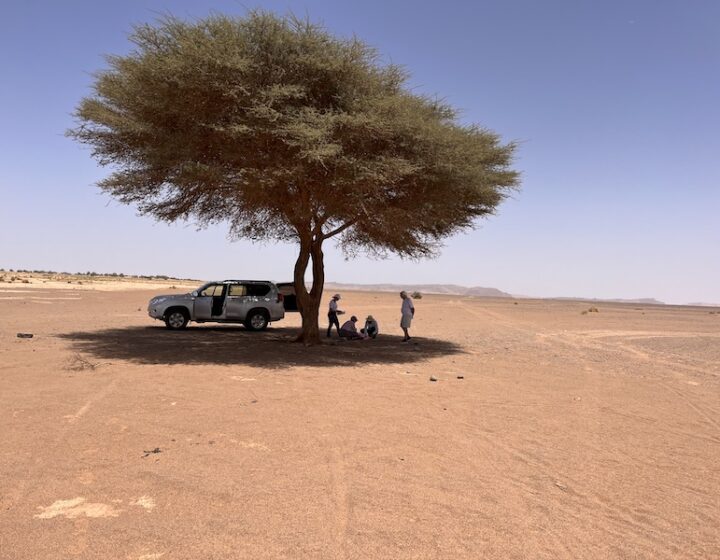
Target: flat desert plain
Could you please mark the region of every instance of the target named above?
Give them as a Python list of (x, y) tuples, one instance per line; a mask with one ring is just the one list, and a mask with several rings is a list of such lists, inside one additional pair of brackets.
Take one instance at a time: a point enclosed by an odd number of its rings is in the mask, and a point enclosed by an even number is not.
[[(62, 284), (0, 285), (0, 556), (3, 560), (76, 559), (443, 559), (720, 558), (720, 314), (711, 309), (554, 301), (464, 298), (428, 295), (417, 301), (413, 343), (401, 344), (397, 294), (344, 292), (341, 308), (362, 317), (372, 312), (384, 333), (372, 342), (331, 342), (310, 349), (290, 342), (300, 322), (296, 314), (258, 334), (233, 326), (196, 326), (174, 333), (146, 316), (147, 299), (168, 290), (61, 288)], [(35, 334), (32, 339), (16, 338), (18, 332)]]

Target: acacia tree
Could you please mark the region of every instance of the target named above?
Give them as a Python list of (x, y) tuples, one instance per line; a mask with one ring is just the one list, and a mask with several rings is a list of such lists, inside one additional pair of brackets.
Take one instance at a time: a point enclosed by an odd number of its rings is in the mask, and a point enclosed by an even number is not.
[[(125, 204), (137, 205), (141, 213), (166, 221), (194, 219), (200, 225), (229, 222), (231, 236), (259, 241), (275, 240), (296, 242), (300, 249), (294, 269), (294, 281), (302, 322), (301, 342), (319, 342), (318, 316), (324, 281), (323, 244), (334, 237), (347, 255), (361, 251), (381, 255), (389, 252), (412, 258), (433, 255), (443, 238), (473, 226), (475, 219), (491, 213), (517, 182), (517, 174), (510, 167), (514, 144), (502, 144), (497, 135), (478, 126), (459, 124), (456, 111), (441, 101), (409, 92), (404, 71), (396, 65), (381, 63), (377, 52), (356, 38), (336, 38), (322, 27), (291, 16), (283, 17), (264, 12), (252, 12), (242, 19), (219, 16), (189, 23), (170, 17), (151, 25), (138, 25), (130, 37), (135, 49), (125, 56), (107, 56), (108, 68), (96, 74), (93, 94), (81, 100), (76, 112), (77, 126), (67, 134), (92, 147), (93, 157), (113, 170), (98, 186)], [(313, 274), (309, 291), (304, 279), (309, 266)]]

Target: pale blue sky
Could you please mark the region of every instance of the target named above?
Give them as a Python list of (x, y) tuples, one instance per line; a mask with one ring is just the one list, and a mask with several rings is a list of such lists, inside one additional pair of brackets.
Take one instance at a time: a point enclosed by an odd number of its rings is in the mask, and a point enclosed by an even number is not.
[(384, 1), (341, 2), (328, 0), (243, 2), (171, 0), (126, 1), (122, 2), (28, 0), (3, 4), (0, 16), (0, 267), (177, 275), (205, 279), (232, 277), (291, 278), (295, 247), (229, 242), (222, 227), (199, 232), (191, 225), (160, 225), (99, 193), (94, 183), (106, 174), (83, 148), (63, 136), (79, 98), (89, 93), (92, 72), (104, 67), (103, 54), (127, 52), (131, 24), (150, 21), (165, 11), (180, 17), (201, 17), (212, 11), (239, 15), (252, 6), (307, 15), (340, 35), (356, 34), (378, 48), (388, 60), (407, 66), (417, 91), (438, 94), (463, 110), (463, 120), (484, 124), (509, 140), (521, 141), (516, 166), (523, 174), (522, 189), (475, 232), (449, 239), (440, 259), (415, 263), (397, 259), (345, 261), (339, 252), (328, 246), (327, 278), (344, 282), (453, 283), (496, 287), (512, 293), (537, 296), (654, 297), (670, 303), (720, 302), (720, 3), (716, 0), (545, 0), (446, 1), (442, 2)]

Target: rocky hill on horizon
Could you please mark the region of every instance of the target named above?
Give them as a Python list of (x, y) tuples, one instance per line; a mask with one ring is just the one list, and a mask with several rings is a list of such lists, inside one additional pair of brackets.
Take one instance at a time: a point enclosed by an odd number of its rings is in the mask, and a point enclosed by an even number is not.
[(608, 298), (574, 297), (561, 296), (557, 297), (539, 297), (511, 294), (495, 288), (481, 287), (469, 287), (452, 284), (410, 284), (406, 285), (389, 283), (373, 284), (347, 283), (329, 282), (325, 284), (325, 290), (336, 291), (346, 290), (355, 291), (365, 291), (398, 292), (402, 290), (424, 294), (434, 294), (484, 297), (530, 299), (547, 299), (573, 301), (582, 301), (603, 303), (619, 303), (653, 305), (666, 305), (666, 303), (654, 298)]
[(325, 284), (325, 289), (332, 290), (352, 290), (363, 291), (398, 292), (404, 290), (410, 292), (419, 292), (423, 294), (438, 294), (483, 297), (512, 298), (512, 294), (504, 292), (495, 288), (477, 287), (469, 287), (451, 284), (415, 284), (411, 285), (389, 284), (370, 284), (336, 283), (331, 282)]
[(652, 298), (631, 298), (627, 299), (619, 298), (602, 298), (568, 297), (550, 297), (541, 299), (567, 300), (595, 302), (638, 304), (659, 305), (666, 305), (665, 302)]

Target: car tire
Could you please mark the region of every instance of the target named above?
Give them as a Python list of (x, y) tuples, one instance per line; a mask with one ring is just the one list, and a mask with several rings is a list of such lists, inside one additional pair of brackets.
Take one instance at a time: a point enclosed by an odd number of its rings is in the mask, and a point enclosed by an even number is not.
[(267, 311), (260, 309), (253, 309), (248, 314), (244, 323), (245, 327), (249, 330), (254, 331), (258, 331), (265, 330), (269, 323), (269, 317)]
[(179, 308), (174, 308), (167, 311), (165, 315), (165, 324), (167, 329), (174, 330), (180, 330), (186, 328), (189, 321), (189, 314), (185, 309)]

